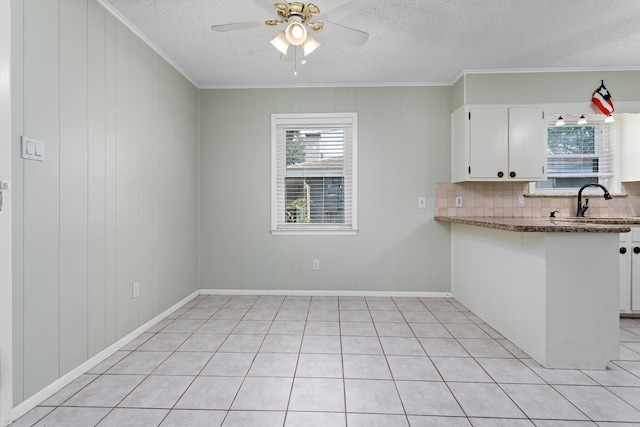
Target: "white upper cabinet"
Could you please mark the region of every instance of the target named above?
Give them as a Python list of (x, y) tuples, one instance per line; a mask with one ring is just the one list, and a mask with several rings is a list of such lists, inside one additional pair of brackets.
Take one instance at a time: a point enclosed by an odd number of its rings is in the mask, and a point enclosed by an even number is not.
[(640, 181), (640, 169), (638, 166), (640, 163), (640, 114), (616, 114), (616, 130), (621, 146), (621, 182), (633, 182)]
[(508, 117), (506, 108), (487, 107), (485, 108), (473, 108), (468, 112), (466, 121), (469, 145), (468, 146), (469, 156), (468, 171), (470, 178), (486, 179), (503, 178), (508, 174), (508, 159), (509, 155), (508, 138)]
[(541, 181), (546, 179), (546, 163), (547, 135), (543, 109), (539, 107), (475, 106), (462, 106), (452, 114), (452, 182), (471, 181)]

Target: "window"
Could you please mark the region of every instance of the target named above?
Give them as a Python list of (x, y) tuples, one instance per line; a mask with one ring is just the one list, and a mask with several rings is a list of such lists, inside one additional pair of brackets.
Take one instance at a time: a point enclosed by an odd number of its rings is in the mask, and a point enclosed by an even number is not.
[(564, 126), (555, 126), (555, 123), (549, 123), (548, 130), (547, 157), (547, 181), (537, 182), (535, 186), (537, 190), (576, 189), (587, 183), (600, 183), (607, 186), (610, 179), (613, 175), (613, 151), (614, 143), (613, 132), (616, 125), (590, 121), (587, 125), (580, 125), (568, 123)]
[(329, 113), (325, 114), (272, 114), (272, 234), (356, 234), (356, 151), (357, 117), (355, 113)]

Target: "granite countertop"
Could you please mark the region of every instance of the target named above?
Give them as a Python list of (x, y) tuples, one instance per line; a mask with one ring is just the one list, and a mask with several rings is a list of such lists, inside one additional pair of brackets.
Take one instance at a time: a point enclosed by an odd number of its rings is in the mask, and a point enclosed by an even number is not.
[(631, 232), (629, 225), (640, 224), (640, 217), (602, 218), (550, 218), (508, 217), (459, 217), (437, 216), (433, 219), (437, 221), (470, 225), (516, 232), (584, 232), (607, 233), (618, 233)]

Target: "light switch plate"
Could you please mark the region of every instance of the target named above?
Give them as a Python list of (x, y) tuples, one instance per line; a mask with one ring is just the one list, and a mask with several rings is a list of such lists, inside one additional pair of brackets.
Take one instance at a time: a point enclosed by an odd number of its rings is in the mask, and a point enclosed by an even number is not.
[(45, 158), (45, 154), (44, 141), (34, 138), (26, 136), (22, 136), (22, 159), (41, 161), (43, 162)]
[(426, 199), (424, 196), (420, 196), (419, 198), (418, 196), (418, 208), (424, 209), (426, 206)]

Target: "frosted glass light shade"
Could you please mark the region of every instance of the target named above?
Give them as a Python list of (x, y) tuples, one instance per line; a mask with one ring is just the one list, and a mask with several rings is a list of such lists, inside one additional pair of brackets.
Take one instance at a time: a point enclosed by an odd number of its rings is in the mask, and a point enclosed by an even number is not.
[(307, 34), (307, 36), (306, 40), (303, 44), (302, 46), (303, 50), (303, 53), (305, 57), (312, 53), (316, 48), (320, 46), (320, 43), (311, 36), (311, 34)]
[(288, 51), (289, 45), (289, 43), (286, 36), (284, 31), (282, 31), (273, 39), (272, 39), (270, 43), (279, 50), (282, 54), (286, 56)]
[(303, 24), (296, 22), (291, 22), (286, 29), (285, 32), (286, 37), (289, 43), (295, 45), (295, 46), (302, 45), (305, 41), (307, 37), (307, 31)]

